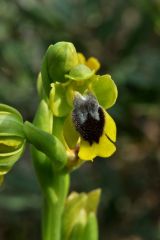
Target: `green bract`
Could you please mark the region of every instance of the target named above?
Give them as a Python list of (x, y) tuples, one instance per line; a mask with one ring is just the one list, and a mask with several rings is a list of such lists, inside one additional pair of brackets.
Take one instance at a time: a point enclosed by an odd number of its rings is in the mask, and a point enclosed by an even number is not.
[(68, 42), (59, 42), (53, 45), (50, 45), (44, 57), (42, 65), (42, 72), (41, 70), (43, 84), (47, 95), (49, 95), (50, 89), (50, 84), (56, 82), (66, 82), (65, 74), (68, 74), (71, 69), (78, 64), (78, 56), (75, 48), (73, 44)]
[(5, 174), (11, 169), (14, 164), (20, 157), (24, 149), (25, 143), (25, 138), (23, 130), (23, 121), (21, 116), (19, 112), (13, 108), (9, 106), (2, 104), (0, 104), (0, 175), (4, 175)]
[(67, 161), (67, 157), (65, 149), (61, 142), (55, 136), (50, 134), (45, 131), (42, 130), (30, 123), (26, 121), (24, 125), (24, 131), (27, 139), (29, 143), (30, 143), (40, 151), (42, 152), (52, 161), (54, 169), (58, 170), (63, 168), (65, 165)]

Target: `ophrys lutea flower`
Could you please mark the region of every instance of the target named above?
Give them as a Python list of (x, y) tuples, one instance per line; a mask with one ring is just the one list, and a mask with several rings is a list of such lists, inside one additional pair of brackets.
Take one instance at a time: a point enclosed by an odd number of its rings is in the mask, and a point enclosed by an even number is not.
[[(50, 46), (47, 51), (43, 61), (41, 74), (39, 76), (39, 88), (40, 96), (45, 99), (53, 115), (53, 133), (64, 145), (67, 151), (75, 153), (75, 158), (78, 157), (82, 160), (91, 160), (97, 156), (108, 157), (116, 150), (114, 143), (116, 139), (116, 127), (114, 121), (105, 110), (111, 107), (115, 103), (117, 96), (117, 87), (109, 74), (102, 75), (97, 75), (97, 72), (100, 67), (99, 61), (93, 57), (86, 59), (83, 54), (77, 53), (75, 47), (70, 43), (62, 42), (57, 44)], [(75, 97), (77, 92), (80, 94)], [(44, 86), (45, 92), (43, 89)]]
[(109, 157), (115, 152), (116, 148), (114, 144), (116, 140), (116, 126), (113, 119), (111, 117), (105, 110), (104, 108), (100, 106), (95, 96), (88, 94), (85, 96), (79, 95), (81, 94), (76, 94), (74, 101), (74, 108), (72, 113), (72, 117), (74, 125), (76, 129), (79, 134), (80, 139), (79, 140), (79, 150), (78, 155), (81, 160), (93, 160), (96, 156), (105, 157)]

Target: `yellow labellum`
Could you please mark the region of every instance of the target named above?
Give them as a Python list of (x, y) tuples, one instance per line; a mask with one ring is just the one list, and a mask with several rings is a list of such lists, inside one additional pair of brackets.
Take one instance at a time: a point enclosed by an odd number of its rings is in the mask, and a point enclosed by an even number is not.
[(82, 139), (81, 140), (80, 145), (80, 149), (78, 155), (81, 160), (93, 160), (96, 156), (103, 157), (108, 157), (112, 155), (116, 150), (116, 148), (114, 144), (110, 141), (110, 139), (115, 142), (116, 138), (116, 126), (114, 121), (109, 114), (104, 111), (105, 117), (105, 124), (103, 133), (99, 140), (99, 143), (94, 142), (91, 146), (90, 143)]

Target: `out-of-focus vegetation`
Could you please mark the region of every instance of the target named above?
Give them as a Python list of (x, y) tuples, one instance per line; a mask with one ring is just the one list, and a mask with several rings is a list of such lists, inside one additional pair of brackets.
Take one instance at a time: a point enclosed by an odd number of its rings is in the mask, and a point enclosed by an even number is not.
[[(99, 214), (100, 240), (160, 240), (160, 234), (160, 98), (160, 39), (160, 2), (156, 0), (62, 0), (17, 0), (13, 1), (0, 0), (0, 102), (12, 105), (20, 111), (26, 119), (31, 120), (37, 105), (36, 78), (42, 61), (42, 57), (49, 44), (64, 40), (73, 42), (77, 48), (88, 56), (92, 55), (98, 58), (102, 63), (101, 73), (110, 73), (118, 86), (119, 96), (116, 106), (112, 109), (112, 114), (118, 124), (118, 136), (117, 153), (109, 160), (96, 159), (93, 164), (87, 163), (80, 169), (72, 174), (72, 189), (79, 191), (88, 191), (97, 187), (101, 187), (103, 192)], [(38, 185), (36, 181), (28, 153), (27, 152), (6, 178), (4, 186), (0, 191), (0, 240), (7, 240), (35, 240), (40, 239), (40, 211), (41, 200)]]

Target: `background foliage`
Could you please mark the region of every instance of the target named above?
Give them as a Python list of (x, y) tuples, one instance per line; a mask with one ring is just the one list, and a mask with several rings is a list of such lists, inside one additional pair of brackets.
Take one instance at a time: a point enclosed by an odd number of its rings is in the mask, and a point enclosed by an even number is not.
[[(101, 73), (110, 73), (118, 86), (119, 96), (117, 103), (111, 113), (118, 125), (118, 141), (116, 154), (108, 160), (97, 159), (93, 164), (87, 163), (80, 169), (72, 174), (72, 189), (79, 191), (88, 191), (95, 188), (101, 187), (103, 191), (99, 212), (100, 240), (160, 240), (160, 113), (159, 109), (160, 105), (160, 50), (159, 46), (160, 24), (160, 2), (156, 0), (81, 0), (27, 0), (17, 0), (13, 1), (0, 0), (0, 102), (14, 106), (23, 114), (24, 118), (31, 121), (38, 102), (36, 90), (36, 77), (41, 65), (43, 55), (49, 44), (64, 40), (73, 42), (78, 50), (84, 53), (89, 57), (91, 55), (97, 57), (102, 63)], [(29, 154), (27, 151), (24, 156), (7, 176), (5, 184), (0, 191), (0, 240), (24, 240), (28, 239), (33, 240), (40, 239), (40, 211), (41, 201), (39, 187), (35, 178)]]

